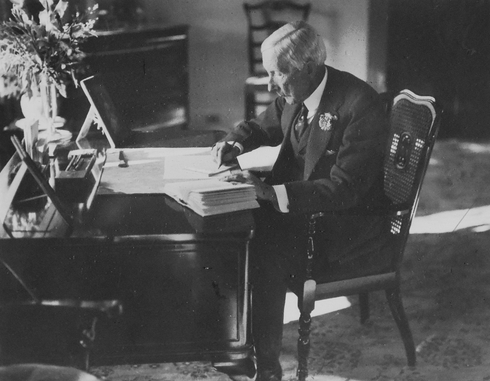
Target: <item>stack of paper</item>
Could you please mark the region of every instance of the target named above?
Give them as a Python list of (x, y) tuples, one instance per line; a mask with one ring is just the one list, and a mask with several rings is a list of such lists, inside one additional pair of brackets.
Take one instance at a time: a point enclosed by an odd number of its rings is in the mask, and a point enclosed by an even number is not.
[(248, 209), (258, 208), (259, 204), (256, 200), (256, 195), (254, 187), (250, 184), (232, 183), (215, 179), (209, 180), (200, 180), (170, 183), (164, 185), (163, 192), (183, 205), (187, 206), (201, 216), (206, 216), (232, 212)]

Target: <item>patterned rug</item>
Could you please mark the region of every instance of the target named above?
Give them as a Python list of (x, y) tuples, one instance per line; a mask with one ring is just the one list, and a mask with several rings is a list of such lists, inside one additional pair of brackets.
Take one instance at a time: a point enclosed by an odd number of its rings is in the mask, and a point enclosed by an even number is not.
[[(313, 318), (312, 346), (309, 365), (310, 373), (308, 380), (338, 380), (455, 381), (490, 381), (490, 211), (490, 143), (447, 141), (437, 141), (423, 188), (419, 208), (407, 246), (402, 271), (402, 291), (404, 303), (417, 347), (417, 367), (408, 368), (402, 342), (382, 292), (370, 294), (371, 317), (365, 325), (360, 324), (357, 298), (347, 298), (350, 307)], [(133, 381), (200, 380), (229, 381), (229, 377), (214, 370), (208, 362), (104, 367), (91, 368), (91, 373), (103, 380), (114, 381)], [(295, 380), (297, 321), (285, 324), (281, 362), (285, 373), (284, 380)]]

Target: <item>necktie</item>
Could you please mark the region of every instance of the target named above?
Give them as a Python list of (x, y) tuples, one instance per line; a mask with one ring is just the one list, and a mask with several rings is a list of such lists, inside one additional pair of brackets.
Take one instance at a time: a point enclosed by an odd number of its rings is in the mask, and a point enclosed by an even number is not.
[(308, 111), (307, 107), (303, 104), (302, 105), (301, 110), (298, 118), (295, 124), (295, 131), (297, 135), (297, 137), (300, 137), (305, 130), (307, 126), (307, 119)]

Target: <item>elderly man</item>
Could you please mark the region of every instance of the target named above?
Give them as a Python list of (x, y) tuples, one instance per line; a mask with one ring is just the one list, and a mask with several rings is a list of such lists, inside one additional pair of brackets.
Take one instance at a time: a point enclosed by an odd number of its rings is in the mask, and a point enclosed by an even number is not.
[(376, 238), (388, 224), (383, 218), (370, 216), (351, 217), (341, 212), (350, 209), (369, 209), (386, 203), (382, 190), (383, 180), (382, 165), (387, 133), (387, 121), (382, 103), (377, 93), (364, 82), (352, 75), (325, 65), (326, 50), (322, 39), (312, 27), (305, 22), (297, 21), (281, 27), (264, 41), (261, 48), (264, 66), (269, 76), (269, 91), (277, 92), (278, 98), (256, 119), (240, 123), (225, 139), (214, 146), (212, 153), (218, 163), (232, 160), (240, 153), (252, 150), (262, 145), (275, 146), (281, 144), (280, 153), (271, 173), (264, 181), (245, 171), (231, 176), (227, 180), (254, 184), (261, 205), (256, 214), (256, 234), (251, 247), (251, 268), (253, 312), (252, 324), (257, 360), (257, 380), (281, 380), (282, 372), (279, 360), (281, 345), (284, 303), (287, 287), (301, 296), (305, 272), (307, 217), (309, 213), (321, 211), (334, 211), (321, 222), (320, 229), (322, 238), (318, 249), (320, 253), (314, 264), (314, 276), (329, 276), (333, 279), (341, 279), (343, 274), (354, 271), (373, 272), (387, 265), (386, 260), (375, 255), (381, 242)]

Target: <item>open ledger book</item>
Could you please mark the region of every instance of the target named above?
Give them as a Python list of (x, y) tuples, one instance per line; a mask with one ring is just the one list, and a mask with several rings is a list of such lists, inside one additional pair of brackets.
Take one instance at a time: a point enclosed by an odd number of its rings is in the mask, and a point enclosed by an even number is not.
[(195, 180), (180, 182), (166, 183), (163, 189), (163, 192), (174, 199), (181, 204), (188, 207), (201, 216), (206, 216), (232, 212), (248, 209), (258, 208), (259, 204), (256, 200), (256, 195), (254, 187), (250, 184), (232, 183), (215, 179)]

